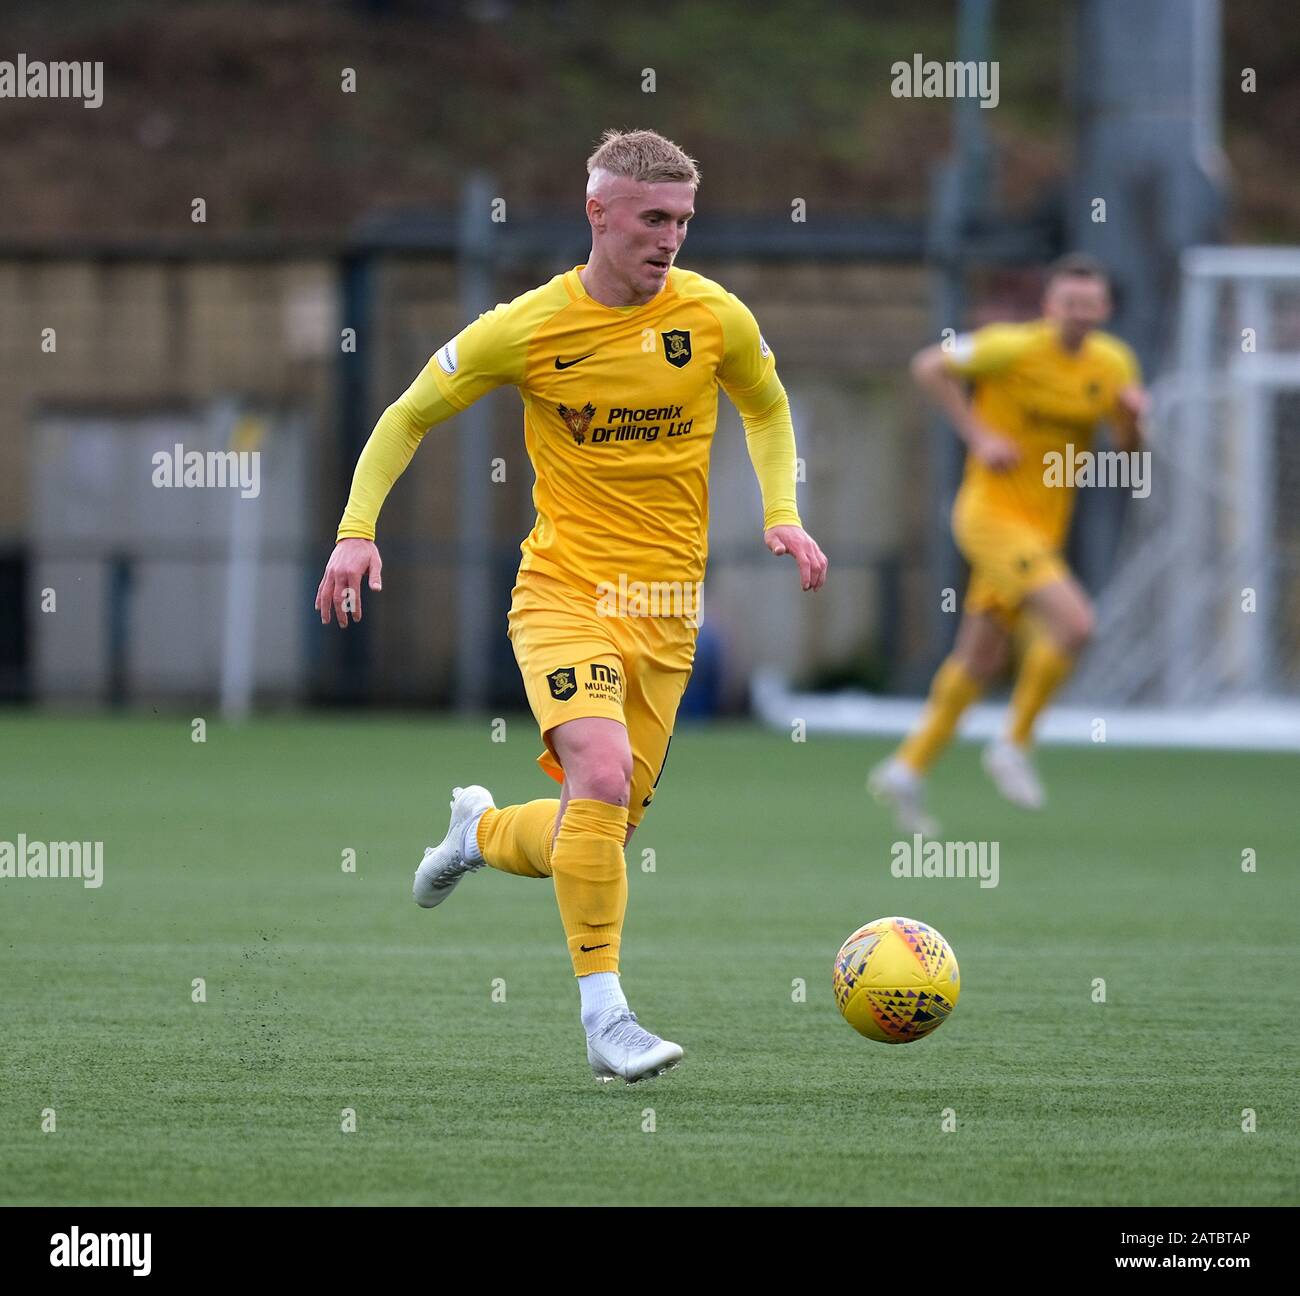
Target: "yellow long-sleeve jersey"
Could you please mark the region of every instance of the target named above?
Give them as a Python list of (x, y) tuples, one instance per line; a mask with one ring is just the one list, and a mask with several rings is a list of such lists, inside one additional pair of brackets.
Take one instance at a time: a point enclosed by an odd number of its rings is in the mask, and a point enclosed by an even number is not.
[(788, 401), (752, 313), (733, 295), (702, 275), (674, 268), (656, 297), (642, 306), (613, 308), (594, 301), (584, 289), (577, 267), (482, 315), (438, 351), (403, 395), (380, 418), (358, 462), (338, 537), (372, 538), (385, 496), (429, 429), (499, 385), (514, 385), (523, 399), (525, 444), (534, 470), (535, 525), (522, 544), (521, 571), (538, 570), (589, 590), (627, 580), (697, 581), (703, 578), (707, 554), (709, 452), (716, 425), (719, 385), (741, 412), (763, 502), (763, 527), (800, 523), (795, 497), (795, 445)]
[(1116, 416), (1118, 394), (1141, 380), (1139, 364), (1131, 349), (1117, 337), (1098, 330), (1089, 333), (1080, 349), (1070, 353), (1061, 346), (1057, 329), (1048, 319), (1027, 322), (992, 324), (958, 337), (947, 367), (973, 384), (972, 408), (983, 423), (1012, 440), (1022, 452), (1020, 462), (1010, 470), (994, 471), (973, 454), (968, 454), (958, 501), (965, 507), (1029, 522), (1056, 544), (1063, 543), (1072, 514), (1074, 489), (1046, 485), (1043, 455), (1073, 445), (1077, 451), (1089, 450), (1097, 423)]

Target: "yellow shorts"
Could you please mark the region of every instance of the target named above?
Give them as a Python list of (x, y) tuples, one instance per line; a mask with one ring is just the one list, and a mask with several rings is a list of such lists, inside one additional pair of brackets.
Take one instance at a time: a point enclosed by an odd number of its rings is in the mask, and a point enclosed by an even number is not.
[(953, 534), (958, 547), (972, 569), (964, 606), (965, 611), (992, 614), (1008, 624), (1016, 622), (1025, 600), (1040, 588), (1071, 576), (1069, 567), (1049, 535), (1025, 521), (1005, 514), (965, 505), (959, 500), (953, 511)]
[(563, 770), (551, 747), (550, 730), (576, 718), (603, 717), (620, 721), (627, 730), (633, 763), (628, 823), (637, 824), (650, 804), (663, 769), (679, 703), (691, 674), (697, 631), (686, 619), (598, 615), (597, 599), (554, 577), (534, 571), (519, 572), (508, 620), (509, 635), (533, 712), (546, 747), (537, 762), (556, 781), (563, 782)]

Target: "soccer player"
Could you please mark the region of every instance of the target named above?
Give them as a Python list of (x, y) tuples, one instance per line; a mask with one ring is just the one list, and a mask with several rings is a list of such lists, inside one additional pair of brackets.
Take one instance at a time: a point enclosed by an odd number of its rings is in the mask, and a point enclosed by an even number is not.
[(677, 1065), (683, 1049), (644, 1030), (629, 1010), (619, 976), (621, 935), (627, 896), (624, 847), (651, 801), (663, 770), (679, 702), (691, 672), (707, 546), (707, 470), (720, 385), (739, 410), (762, 498), (764, 541), (771, 553), (793, 557), (805, 592), (822, 587), (828, 559), (802, 527), (795, 500), (795, 444), (789, 407), (771, 352), (748, 308), (714, 281), (674, 266), (693, 216), (697, 166), (678, 146), (652, 131), (607, 132), (587, 164), (586, 214), (593, 234), (589, 261), (484, 314), (438, 350), (405, 393), (383, 413), (359, 459), (336, 544), (315, 598), (323, 623), (361, 618), (361, 579), (381, 588), (381, 560), (373, 539), (381, 504), (427, 432), (498, 385), (514, 385), (524, 401), (524, 441), (534, 470), (535, 525), (525, 540), (508, 620), (509, 635), (545, 748), (538, 764), (561, 785), (560, 796), (497, 809), (482, 786), (453, 789), (449, 832), (415, 870), (414, 898), (427, 909), (441, 904), (464, 875), (485, 865), (525, 877), (552, 879), (580, 996), (590, 1064), (597, 1078), (636, 1081)]
[(1061, 556), (1073, 508), (1073, 488), (1058, 484), (1045, 456), (1088, 450), (1098, 421), (1109, 421), (1120, 451), (1136, 451), (1147, 403), (1135, 356), (1121, 340), (1099, 330), (1112, 310), (1107, 274), (1095, 259), (1076, 254), (1061, 259), (1048, 272), (1041, 319), (1028, 323), (994, 324), (958, 338), (951, 353), (934, 344), (915, 355), (910, 369), (919, 387), (950, 421), (967, 445), (965, 471), (952, 514), (954, 538), (972, 570), (954, 649), (937, 671), (921, 722), (894, 754), (871, 772), (867, 786), (878, 799), (892, 807), (903, 830), (937, 836), (938, 826), (924, 809), (924, 776), (951, 739), (963, 712), (1005, 667), (1015, 622), (1027, 612), (1032, 632), (1013, 692), (1005, 735), (985, 748), (982, 765), (1003, 796), (1020, 807), (1040, 808), (1045, 796), (1029, 754), (1035, 719), (1066, 678), (1093, 631), (1091, 602)]

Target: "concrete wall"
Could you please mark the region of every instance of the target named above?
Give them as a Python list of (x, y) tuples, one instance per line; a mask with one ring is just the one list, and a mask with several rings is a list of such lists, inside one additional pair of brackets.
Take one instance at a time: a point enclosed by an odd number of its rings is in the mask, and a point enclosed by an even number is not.
[[(753, 665), (776, 663), (796, 674), (852, 657), (882, 632), (881, 560), (901, 561), (902, 614), (891, 627), (905, 652), (916, 650), (913, 606), (926, 589), (922, 562), (924, 450), (917, 407), (904, 379), (907, 357), (926, 340), (926, 278), (919, 268), (691, 262), (684, 263), (718, 279), (755, 310), (792, 399), (808, 477), (800, 498), (805, 521), (832, 557), (834, 585), (814, 599), (801, 594), (790, 570), (761, 549), (759, 503), (738, 419), (725, 400), (714, 452), (710, 576), (705, 603), (728, 644), (728, 694), (736, 700)], [(305, 569), (318, 570), (328, 554), (352, 469), (339, 452), (336, 373), (341, 319), (334, 264), (311, 260), (159, 264), (70, 261), (0, 262), (0, 444), (8, 471), (0, 476), (0, 548), (29, 545), (38, 528), (30, 440), (40, 410), (70, 404), (109, 411), (180, 403), (195, 407), (227, 395), (293, 412), (307, 427)], [(368, 694), (377, 700), (442, 701), (449, 697), (454, 663), (454, 563), (458, 561), (455, 439), (444, 427), (433, 431), (385, 508), (379, 535), (386, 559), (386, 591), (370, 603), (375, 650)], [(368, 423), (402, 390), (438, 346), (461, 327), (455, 267), (444, 260), (401, 259), (378, 268), (373, 327), (357, 344), (376, 348)], [(531, 526), (531, 475), (522, 447), (519, 399), (508, 391), (491, 396), (493, 429), (483, 464), (498, 454), (507, 461), (507, 482), (495, 488), (493, 529), (498, 541), (485, 586), (499, 634), (489, 650), (505, 676), (513, 671), (503, 620), (518, 542)], [(505, 301), (564, 267), (542, 265), (499, 280), (498, 296)], [(328, 664), (337, 647), (331, 643), (308, 648)], [(56, 350), (42, 352), (42, 329), (55, 329)]]

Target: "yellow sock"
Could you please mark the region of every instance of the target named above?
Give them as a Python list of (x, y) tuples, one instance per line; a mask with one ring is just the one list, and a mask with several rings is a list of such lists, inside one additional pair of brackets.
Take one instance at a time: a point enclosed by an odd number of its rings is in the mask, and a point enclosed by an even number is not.
[(571, 799), (567, 804), (552, 856), (556, 896), (576, 976), (619, 970), (619, 950), (628, 890), (624, 854), (628, 808), (590, 799)]
[(983, 685), (972, 677), (957, 658), (949, 656), (938, 669), (931, 686), (928, 705), (919, 726), (898, 749), (897, 757), (917, 773), (925, 772), (951, 740), (963, 712), (983, 692)]
[(551, 798), (485, 811), (480, 819), (477, 831), (477, 841), (484, 860), (492, 867), (517, 875), (537, 878), (552, 876), (552, 839), (559, 807), (558, 799)]
[(1022, 747), (1029, 744), (1035, 720), (1053, 694), (1070, 674), (1075, 660), (1060, 650), (1046, 634), (1040, 634), (1031, 643), (1025, 654), (1011, 699), (1008, 738)]

